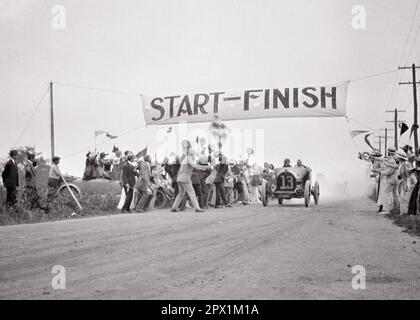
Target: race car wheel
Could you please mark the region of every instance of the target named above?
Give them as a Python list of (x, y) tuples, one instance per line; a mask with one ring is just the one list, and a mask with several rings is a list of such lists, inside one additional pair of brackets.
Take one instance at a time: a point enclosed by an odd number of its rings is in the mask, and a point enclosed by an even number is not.
[(318, 182), (315, 182), (313, 193), (315, 205), (318, 205), (319, 201), (319, 197), (320, 193), (319, 186)]
[[(81, 190), (76, 186), (72, 184), (68, 184), (70, 189), (71, 189), (74, 195), (78, 198), (80, 198), (81, 194)], [(62, 195), (66, 195), (70, 196), (70, 193), (66, 185), (64, 184), (60, 186), (57, 192)]]
[(283, 200), (285, 199), (282, 198), (278, 198), (278, 204), (281, 205), (283, 204)]
[(168, 199), (169, 200), (167, 196), (163, 190), (159, 188), (156, 193), (156, 198), (154, 204), (154, 209), (162, 209), (166, 207), (168, 203)]
[(264, 179), (262, 179), (261, 199), (261, 200), (264, 207), (268, 205), (268, 198), (267, 181)]
[(305, 207), (309, 207), (310, 205), (311, 188), (310, 182), (308, 179), (305, 184), (304, 195), (305, 203)]

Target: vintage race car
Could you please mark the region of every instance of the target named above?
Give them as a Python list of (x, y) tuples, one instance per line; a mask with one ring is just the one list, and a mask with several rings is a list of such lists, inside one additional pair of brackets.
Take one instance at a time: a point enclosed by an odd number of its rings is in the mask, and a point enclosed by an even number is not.
[[(285, 168), (279, 168), (275, 170), (275, 181), (276, 185), (272, 193), (272, 195), (278, 199), (278, 203), (282, 204), (284, 199), (300, 198), (304, 198), (306, 208), (310, 206), (310, 197), (313, 196), (315, 204), (317, 205), (319, 201), (320, 190), (318, 182), (315, 182), (313, 187), (311, 184), (311, 172), (309, 168), (302, 176), (302, 171), (294, 167), (289, 167)], [(268, 187), (267, 181), (263, 178), (262, 187), (262, 202), (264, 206), (268, 205)]]

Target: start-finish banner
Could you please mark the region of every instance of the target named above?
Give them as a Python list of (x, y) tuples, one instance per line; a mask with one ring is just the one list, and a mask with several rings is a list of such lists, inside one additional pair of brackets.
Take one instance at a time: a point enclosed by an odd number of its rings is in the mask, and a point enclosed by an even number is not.
[(201, 92), (177, 95), (147, 96), (142, 96), (143, 109), (147, 125), (171, 124), (182, 122), (212, 122), (217, 114), (220, 120), (231, 120), (284, 117), (341, 117), (346, 116), (346, 104), (348, 81), (333, 85), (258, 89), (251, 89), (239, 91), (223, 91)]

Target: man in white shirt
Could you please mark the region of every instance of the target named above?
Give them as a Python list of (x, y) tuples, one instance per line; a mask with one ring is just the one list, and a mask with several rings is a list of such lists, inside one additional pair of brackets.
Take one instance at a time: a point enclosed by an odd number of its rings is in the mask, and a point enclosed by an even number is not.
[(47, 183), (49, 188), (48, 198), (49, 196), (49, 198), (54, 195), (57, 191), (60, 185), (61, 179), (62, 181), (61, 174), (60, 170), (58, 166), (60, 159), (61, 158), (56, 156), (52, 158), (52, 162), (49, 173), (49, 178)]

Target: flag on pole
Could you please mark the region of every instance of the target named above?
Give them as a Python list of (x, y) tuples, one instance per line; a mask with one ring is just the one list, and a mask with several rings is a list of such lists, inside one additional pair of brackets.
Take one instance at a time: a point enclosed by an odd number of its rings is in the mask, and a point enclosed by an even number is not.
[(97, 137), (103, 134), (107, 134), (107, 132), (103, 130), (95, 130), (95, 137)]
[(138, 158), (143, 157), (147, 155), (147, 145), (145, 148), (136, 154), (136, 158)]
[(402, 135), (407, 131), (409, 130), (409, 126), (408, 128), (407, 124), (403, 123), (399, 123), (400, 131), (400, 135)]
[(104, 130), (95, 130), (95, 138), (103, 134), (105, 134), (107, 138), (114, 139), (118, 138), (118, 136), (112, 135), (108, 132)]
[(110, 139), (114, 139), (118, 138), (118, 136), (112, 135), (107, 132), (106, 135), (106, 137)]
[(368, 133), (370, 131), (364, 130), (354, 130), (350, 131), (350, 134), (352, 138), (353, 138), (359, 135), (364, 133)]
[(369, 140), (368, 141), (369, 136), (373, 134), (372, 132), (367, 134), (366, 134), (364, 139), (366, 144), (373, 150), (375, 149), (371, 144)]
[(410, 137), (411, 140), (412, 133), (417, 129), (418, 129), (418, 127), (420, 126), (416, 125), (413, 124), (411, 128)]

